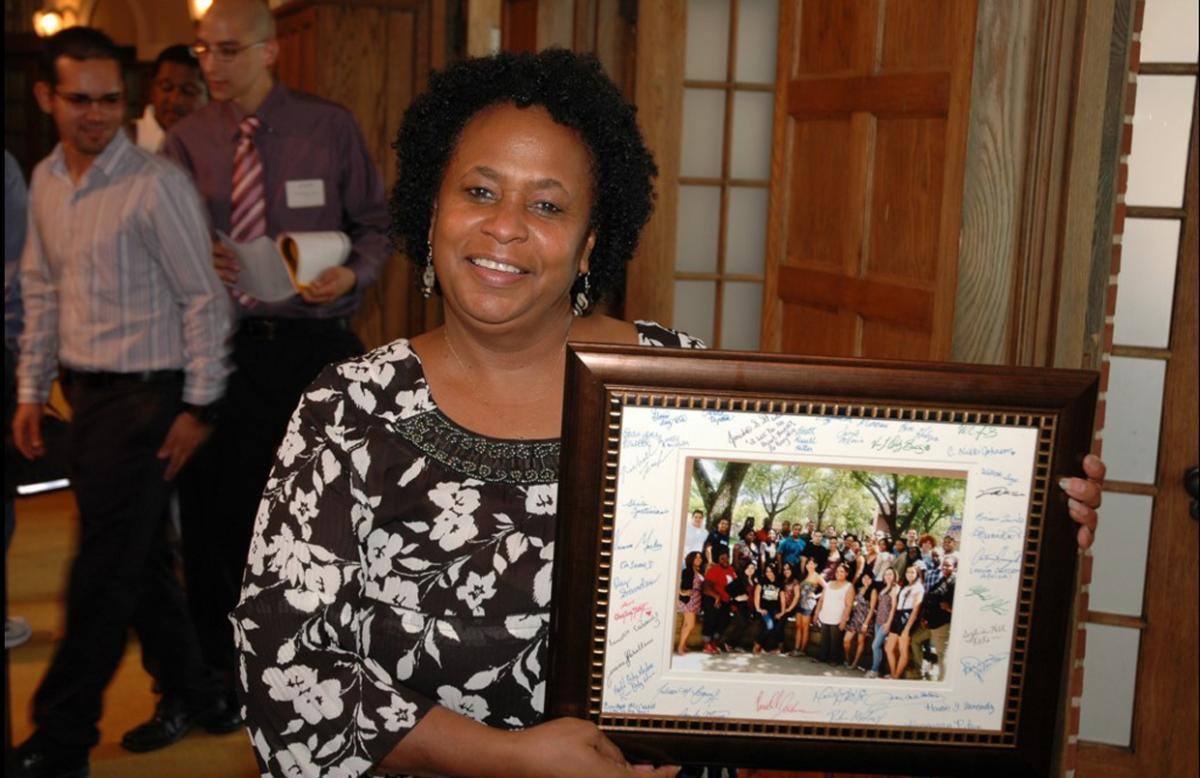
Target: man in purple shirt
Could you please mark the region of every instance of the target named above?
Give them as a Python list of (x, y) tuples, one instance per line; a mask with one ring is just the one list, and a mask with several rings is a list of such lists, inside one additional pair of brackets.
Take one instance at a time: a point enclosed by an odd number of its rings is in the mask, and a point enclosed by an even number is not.
[[(208, 83), (212, 102), (177, 123), (168, 134), (163, 152), (190, 172), (204, 200), (213, 229), (232, 235), (234, 158), (244, 118), (255, 116), (259, 125), (249, 137), (261, 161), (265, 234), (272, 239), (281, 232), (342, 231), (353, 241), (346, 264), (327, 270), (301, 293), (279, 302), (240, 303), (232, 356), (236, 367), (212, 440), (191, 467), (180, 489), (186, 578), (190, 604), (209, 664), (222, 676), (230, 699), (234, 694), (235, 666), (233, 634), (228, 614), (236, 604), (255, 514), (273, 459), (302, 392), (325, 365), (362, 353), (362, 344), (350, 329), (349, 318), (360, 306), (365, 290), (377, 280), (391, 249), (386, 233), (388, 219), (382, 177), (367, 152), (357, 121), (343, 106), (275, 84), (270, 73), (279, 51), (272, 18), (265, 4), (254, 0), (216, 0), (200, 22), (193, 48)], [(214, 241), (213, 264), (226, 285), (235, 286), (240, 271), (231, 251)]]

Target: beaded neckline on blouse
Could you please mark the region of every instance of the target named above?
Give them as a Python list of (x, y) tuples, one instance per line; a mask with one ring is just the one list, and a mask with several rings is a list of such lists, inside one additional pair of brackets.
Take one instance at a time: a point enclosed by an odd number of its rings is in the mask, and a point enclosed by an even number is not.
[(556, 483), (559, 477), (560, 443), (557, 439), (530, 441), (501, 440), (480, 435), (458, 426), (437, 408), (397, 422), (397, 430), (402, 437), (428, 456), (459, 473), (482, 481), (523, 485)]

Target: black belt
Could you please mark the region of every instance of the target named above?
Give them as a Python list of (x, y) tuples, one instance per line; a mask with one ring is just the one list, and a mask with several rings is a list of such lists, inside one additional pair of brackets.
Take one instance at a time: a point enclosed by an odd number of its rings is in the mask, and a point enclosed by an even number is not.
[(350, 327), (349, 319), (343, 317), (322, 319), (306, 318), (248, 317), (242, 319), (238, 325), (238, 335), (269, 340), (309, 337), (340, 331), (348, 331)]
[(180, 370), (162, 370), (131, 372), (79, 371), (64, 368), (61, 372), (61, 379), (64, 385), (75, 385), (90, 388), (100, 388), (140, 384), (150, 385), (173, 384), (181, 384), (184, 380), (184, 372)]

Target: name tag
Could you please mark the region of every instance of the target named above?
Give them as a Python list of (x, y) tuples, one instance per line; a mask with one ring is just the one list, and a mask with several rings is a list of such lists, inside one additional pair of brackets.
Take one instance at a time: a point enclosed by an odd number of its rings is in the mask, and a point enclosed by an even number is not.
[(324, 180), (320, 179), (307, 179), (305, 180), (295, 180), (287, 181), (285, 186), (287, 207), (294, 209), (325, 206)]

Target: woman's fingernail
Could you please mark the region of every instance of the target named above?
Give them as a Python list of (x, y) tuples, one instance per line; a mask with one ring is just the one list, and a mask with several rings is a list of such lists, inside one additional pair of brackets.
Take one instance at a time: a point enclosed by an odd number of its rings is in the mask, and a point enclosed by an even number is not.
[(1061, 489), (1066, 490), (1069, 484), (1069, 479), (1063, 478), (1059, 480), (1058, 484)]

